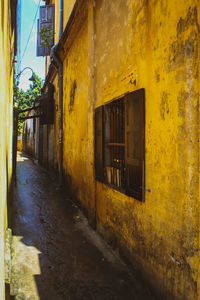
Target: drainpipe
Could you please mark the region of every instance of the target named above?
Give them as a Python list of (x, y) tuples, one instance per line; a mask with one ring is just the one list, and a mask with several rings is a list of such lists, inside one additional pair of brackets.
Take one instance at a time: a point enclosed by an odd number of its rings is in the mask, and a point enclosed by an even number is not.
[[(57, 44), (52, 47), (51, 52), (51, 57), (53, 58), (57, 65), (58, 69), (59, 93), (59, 186), (61, 187), (63, 183), (63, 65), (62, 61), (56, 52), (56, 51), (58, 44)], [(61, 38), (63, 31), (63, 0), (60, 0), (60, 6), (59, 25), (59, 39)]]
[(60, 39), (63, 32), (63, 0), (60, 0), (60, 4), (59, 19), (59, 39)]

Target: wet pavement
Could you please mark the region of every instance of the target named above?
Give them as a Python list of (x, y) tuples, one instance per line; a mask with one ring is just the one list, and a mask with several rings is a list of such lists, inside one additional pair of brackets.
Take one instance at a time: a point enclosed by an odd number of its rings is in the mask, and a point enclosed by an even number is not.
[(76, 205), (61, 191), (57, 187), (57, 178), (36, 164), (26, 156), (21, 154), (18, 155), (17, 176), (17, 181), (13, 211), (12, 271), (11, 282), (11, 293), (16, 300), (60, 300), (64, 299), (69, 300), (121, 300), (152, 300), (154, 299), (143, 283), (138, 278), (138, 276), (131, 274), (126, 267), (117, 257), (95, 231), (90, 228), (86, 220)]

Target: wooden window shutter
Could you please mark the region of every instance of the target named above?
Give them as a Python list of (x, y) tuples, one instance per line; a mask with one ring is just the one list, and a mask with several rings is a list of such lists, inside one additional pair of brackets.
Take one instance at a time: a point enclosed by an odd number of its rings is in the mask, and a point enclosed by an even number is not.
[(54, 37), (51, 42), (50, 40), (50, 45), (48, 46), (44, 46), (42, 45), (42, 41), (40, 36), (40, 32), (41, 28), (46, 28), (46, 29), (54, 31), (54, 27), (55, 11), (55, 6), (53, 5), (47, 5), (45, 6), (41, 6), (40, 9), (40, 15), (38, 20), (37, 29), (37, 56), (46, 56), (50, 55), (51, 47), (53, 46), (54, 42)]
[(39, 33), (40, 29), (40, 25), (39, 20), (38, 18), (37, 25), (37, 51), (36, 55), (39, 56), (45, 56), (45, 46), (44, 48), (41, 44), (40, 37), (40, 31)]
[(145, 195), (145, 174), (144, 170), (145, 166), (145, 98), (144, 89), (140, 89), (125, 96), (125, 166), (126, 194), (133, 197), (138, 200), (144, 201)]
[(95, 176), (96, 180), (103, 181), (104, 179), (104, 175), (103, 152), (103, 105), (95, 110)]

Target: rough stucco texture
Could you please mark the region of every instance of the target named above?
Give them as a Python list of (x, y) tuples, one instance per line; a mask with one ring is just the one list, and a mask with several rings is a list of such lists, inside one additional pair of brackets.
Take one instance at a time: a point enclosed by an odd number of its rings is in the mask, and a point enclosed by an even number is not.
[[(145, 203), (141, 203), (112, 190), (101, 183), (97, 183), (96, 195), (98, 228), (100, 232), (134, 264), (157, 289), (162, 291), (166, 299), (197, 299), (198, 270), (199, 210), (198, 144), (199, 84), (198, 69), (199, 65), (198, 46), (199, 31), (198, 14), (198, 1), (119, 1), (115, 2), (102, 0), (98, 4), (96, 16), (97, 56), (97, 80), (96, 85), (98, 106), (119, 96), (128, 91), (145, 87), (146, 99), (146, 127), (145, 131), (146, 163), (145, 173), (147, 190)], [(136, 80), (136, 86), (132, 83)]]
[[(95, 14), (95, 23), (92, 31), (90, 9), (88, 17), (65, 56), (64, 63), (64, 171), (70, 187), (85, 209), (90, 219), (94, 218), (96, 205), (97, 229), (113, 246), (141, 272), (157, 291), (162, 299), (200, 299), (198, 292), (199, 244), (199, 178), (198, 169), (199, 151), (198, 147), (199, 85), (199, 1), (155, 0), (151, 1), (127, 0), (112, 1), (98, 0), (94, 8)], [(145, 104), (146, 108), (145, 141), (145, 167), (146, 187), (145, 204), (114, 190), (103, 184), (94, 180), (94, 157), (93, 106), (99, 106), (129, 91), (133, 91), (145, 87)], [(95, 65), (91, 57), (91, 49), (94, 49)], [(91, 93), (91, 80), (93, 80), (94, 94)], [(95, 77), (92, 71), (95, 67)]]
[(88, 64), (87, 60), (88, 50), (88, 46), (87, 23), (83, 25), (81, 30), (76, 38), (76, 40), (70, 49), (67, 58), (63, 61), (64, 77), (64, 121), (63, 125), (64, 135), (64, 150), (63, 165), (68, 181), (78, 199), (81, 199), (82, 206), (87, 209), (90, 218), (94, 215), (94, 189), (93, 166), (93, 136), (89, 135), (90, 129), (93, 125), (93, 115), (90, 109), (90, 103), (88, 99), (88, 86), (89, 82), (88, 75)]
[(6, 0), (1, 0), (0, 3), (0, 299), (4, 299), (5, 295), (4, 276), (4, 240), (7, 223), (7, 206), (6, 202), (7, 198), (8, 190), (11, 184), (12, 166), (12, 116), (13, 112), (12, 107), (12, 87), (13, 71), (12, 67), (13, 55), (13, 43), (14, 37), (11, 31), (10, 16), (10, 1)]

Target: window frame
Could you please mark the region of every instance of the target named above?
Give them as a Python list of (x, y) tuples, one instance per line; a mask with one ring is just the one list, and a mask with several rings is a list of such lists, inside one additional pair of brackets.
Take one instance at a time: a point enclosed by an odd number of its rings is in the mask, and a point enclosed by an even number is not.
[(48, 56), (50, 55), (51, 49), (54, 44), (54, 34), (53, 35), (51, 46), (43, 46), (40, 34), (40, 30), (43, 28), (50, 30), (54, 31), (52, 32), (54, 33), (55, 29), (55, 4), (50, 4), (48, 5), (44, 5), (40, 6), (39, 17), (39, 18), (37, 21), (37, 41), (36, 56)]
[[(95, 180), (99, 181), (116, 190), (139, 201), (144, 202), (145, 200), (145, 89), (139, 89), (138, 90), (131, 92), (126, 93), (117, 98), (114, 99), (95, 109), (95, 171)], [(125, 141), (124, 154), (124, 186), (118, 187), (117, 185), (107, 182), (105, 158), (105, 149), (106, 145), (105, 134), (105, 112), (106, 108), (120, 100), (124, 102), (124, 106), (125, 110), (124, 114), (124, 125), (122, 125), (124, 128)], [(136, 135), (134, 140), (139, 139), (139, 144), (141, 148), (140, 154), (140, 158), (138, 160), (140, 166), (135, 166), (128, 163), (127, 152), (128, 154), (128, 145), (135, 142), (128, 142), (126, 135), (126, 123), (128, 119), (127, 112), (128, 102), (127, 98), (132, 105), (132, 109), (137, 113), (137, 108), (134, 108), (134, 106), (139, 107), (139, 124), (140, 134)], [(133, 187), (130, 183), (132, 180), (132, 185), (134, 180), (130, 179), (131, 169), (134, 175), (133, 171), (138, 172), (136, 178), (136, 183), (140, 182), (142, 184)], [(101, 121), (97, 120), (99, 111), (101, 111)], [(100, 132), (100, 136), (97, 136), (97, 132)], [(141, 188), (141, 192), (135, 188)], [(99, 167), (100, 166), (101, 171), (99, 174)], [(99, 126), (97, 129), (97, 121)], [(134, 127), (131, 131), (134, 132)], [(133, 161), (137, 161), (134, 158)]]

